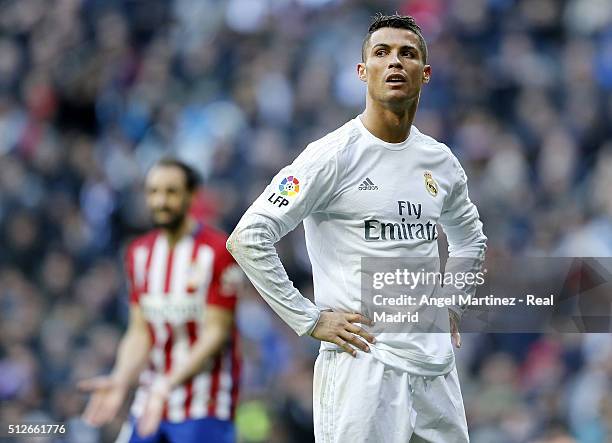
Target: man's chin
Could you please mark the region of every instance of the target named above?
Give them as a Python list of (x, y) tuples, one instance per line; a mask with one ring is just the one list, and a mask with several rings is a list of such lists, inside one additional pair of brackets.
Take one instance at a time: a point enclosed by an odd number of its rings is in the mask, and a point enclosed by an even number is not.
[(386, 92), (381, 98), (381, 102), (386, 105), (393, 108), (402, 108), (407, 106), (414, 100), (415, 96), (407, 91), (399, 90), (386, 91)]
[(177, 230), (180, 226), (182, 222), (182, 219), (175, 219), (171, 220), (153, 220), (153, 226), (158, 229), (162, 229), (172, 231)]
[(387, 100), (392, 101), (408, 101), (415, 95), (410, 92), (404, 89), (391, 89), (386, 91), (384, 95)]

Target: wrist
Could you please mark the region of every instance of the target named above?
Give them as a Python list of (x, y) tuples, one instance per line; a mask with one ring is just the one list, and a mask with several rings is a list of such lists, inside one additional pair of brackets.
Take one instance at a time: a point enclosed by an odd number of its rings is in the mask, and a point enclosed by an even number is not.
[(128, 377), (123, 376), (119, 373), (114, 373), (114, 372), (109, 375), (112, 380), (115, 386), (125, 390), (129, 390), (130, 384), (127, 378)]
[(169, 379), (165, 376), (161, 376), (156, 378), (153, 382), (151, 386), (151, 393), (159, 396), (165, 399), (170, 395), (171, 389), (171, 384)]
[(448, 308), (449, 314), (449, 315), (453, 321), (454, 321), (458, 324), (461, 320), (461, 318), (463, 313), (461, 309), (457, 307), (453, 306)]
[(312, 335), (323, 320), (323, 318), (326, 314), (331, 313), (334, 311), (331, 309), (325, 309), (323, 310), (318, 310), (317, 316), (315, 321), (311, 327), (308, 331), (306, 335), (308, 335), (312, 337), (314, 335)]
[(316, 328), (319, 323), (320, 319), (321, 321), (321, 316), (322, 312), (320, 311), (319, 310), (318, 315), (311, 327), (310, 327), (306, 333), (306, 335), (312, 336), (312, 334)]

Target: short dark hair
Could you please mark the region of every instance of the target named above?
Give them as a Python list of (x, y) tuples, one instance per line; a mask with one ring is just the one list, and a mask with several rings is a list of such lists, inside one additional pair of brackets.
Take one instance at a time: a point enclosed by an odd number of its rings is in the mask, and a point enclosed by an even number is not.
[(201, 182), (201, 178), (198, 172), (192, 167), (185, 162), (178, 159), (174, 157), (163, 157), (155, 163), (151, 169), (158, 167), (176, 167), (182, 170), (185, 176), (185, 181), (187, 190), (191, 193), (195, 191)]
[(414, 33), (419, 38), (419, 48), (423, 57), (423, 63), (426, 64), (428, 56), (426, 43), (421, 29), (412, 16), (403, 16), (398, 14), (388, 15), (384, 15), (381, 13), (377, 13), (374, 17), (362, 45), (362, 61), (365, 61), (366, 57), (366, 49), (372, 34), (376, 31), (382, 28), (388, 28), (405, 29)]

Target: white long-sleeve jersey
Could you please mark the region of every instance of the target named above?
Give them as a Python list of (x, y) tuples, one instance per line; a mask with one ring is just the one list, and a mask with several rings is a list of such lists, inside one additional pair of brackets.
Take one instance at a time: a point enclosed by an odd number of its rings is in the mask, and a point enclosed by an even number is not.
[[(372, 135), (357, 117), (324, 137), (312, 143), (289, 165), (282, 169), (244, 215), (228, 241), (228, 248), (260, 294), (286, 323), (300, 335), (309, 334), (314, 328), (322, 310), (330, 309), (343, 312), (359, 312), (361, 307), (361, 257), (438, 257), (436, 223), (440, 224), (447, 235), (450, 257), (472, 257), (472, 272), (479, 269), (484, 258), (486, 241), (476, 207), (469, 199), (465, 173), (450, 149), (412, 126), (408, 139), (401, 143), (388, 143)], [(454, 355), (449, 334), (434, 333), (381, 333), (370, 347), (373, 355), (385, 363), (418, 375), (441, 375), (453, 369)], [(307, 248), (312, 267), (315, 303), (302, 296), (289, 279), (273, 245), (303, 221)], [(334, 344), (322, 342), (321, 349), (338, 348)]]

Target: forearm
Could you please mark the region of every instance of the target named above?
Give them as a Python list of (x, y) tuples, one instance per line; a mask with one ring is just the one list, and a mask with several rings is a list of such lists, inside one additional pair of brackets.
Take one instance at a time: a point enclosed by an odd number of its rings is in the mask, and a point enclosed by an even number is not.
[(463, 215), (467, 218), (456, 224), (449, 224), (442, 227), (447, 235), (449, 247), (448, 249), (450, 257), (469, 258), (476, 260), (484, 260), (487, 238), (483, 232), (483, 226), (474, 205), (469, 212)]
[[(482, 266), (484, 259), (484, 255), (472, 257), (449, 257), (444, 270), (446, 275), (453, 275), (456, 283), (452, 284), (447, 284), (440, 289), (439, 296), (443, 298), (452, 298), (452, 295), (459, 296), (464, 300), (473, 297), (476, 293), (478, 287), (484, 280), (484, 275), (482, 272)], [(464, 304), (450, 307), (448, 308), (460, 318), (468, 305)], [(454, 297), (458, 300), (460, 298)]]
[[(459, 285), (448, 285), (441, 289), (441, 295), (447, 297), (453, 294), (460, 294), (464, 297), (471, 297), (475, 295), (478, 285), (483, 283), (481, 272), (485, 256), (487, 239), (482, 230), (482, 224), (479, 219), (475, 206), (471, 205), (463, 216), (458, 218), (462, 222), (444, 227), (449, 245), (449, 257), (444, 271), (455, 276), (467, 276)], [(467, 305), (463, 305), (449, 308), (460, 317), (465, 310)]]
[(274, 244), (280, 236), (281, 230), (274, 220), (263, 215), (247, 212), (231, 236), (228, 242), (228, 249), (263, 298), (280, 317), (299, 335), (309, 334), (315, 326), (321, 311), (309, 300), (301, 295), (289, 279), (275, 249)]
[(128, 385), (134, 384), (137, 380), (138, 376), (145, 366), (147, 362), (151, 344), (149, 335), (146, 330), (128, 330), (120, 342), (115, 365), (112, 371), (112, 376), (124, 382)]
[(226, 343), (230, 333), (222, 327), (217, 326), (205, 328), (200, 338), (195, 343), (188, 357), (186, 364), (180, 366), (173, 370), (167, 378), (171, 389), (182, 384), (202, 371), (207, 362), (218, 354)]
[[(445, 271), (458, 275), (474, 275), (481, 271), (485, 256), (487, 239), (482, 230), (482, 224), (476, 219), (473, 223), (473, 228), (463, 230), (456, 227), (447, 228), (447, 235), (449, 243), (449, 257), (446, 266)], [(469, 295), (474, 295), (477, 285), (471, 284), (466, 284), (463, 292)]]

